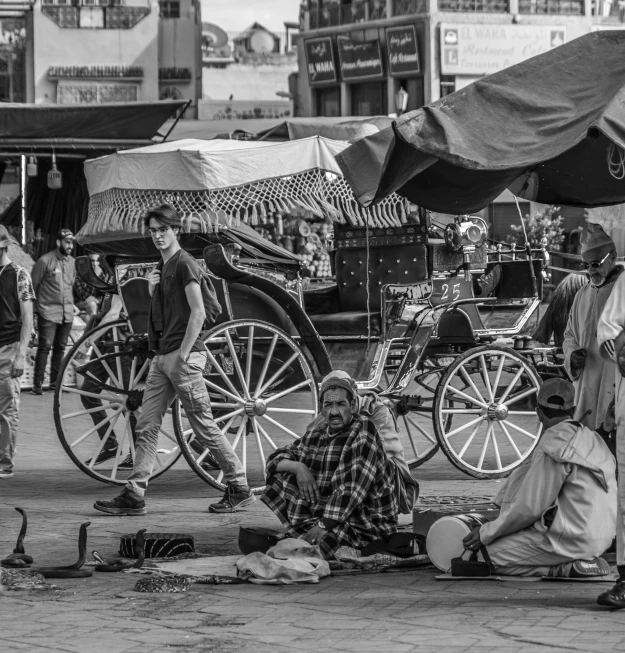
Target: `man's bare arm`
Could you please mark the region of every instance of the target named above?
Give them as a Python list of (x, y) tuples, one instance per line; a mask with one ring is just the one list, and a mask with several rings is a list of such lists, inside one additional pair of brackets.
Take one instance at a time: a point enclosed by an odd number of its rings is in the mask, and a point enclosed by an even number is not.
[(188, 359), (190, 352), (202, 329), (206, 316), (202, 297), (200, 284), (195, 281), (190, 281), (185, 288), (185, 293), (191, 312), (184, 337), (180, 349), (180, 354), (184, 361)]
[(33, 324), (33, 301), (29, 300), (23, 301), (20, 300), (20, 309), (22, 321), (22, 325), (20, 335), (20, 340), (18, 346), (18, 350), (12, 364), (11, 377), (16, 378), (22, 376), (25, 366), (25, 358), (26, 350), (32, 334)]

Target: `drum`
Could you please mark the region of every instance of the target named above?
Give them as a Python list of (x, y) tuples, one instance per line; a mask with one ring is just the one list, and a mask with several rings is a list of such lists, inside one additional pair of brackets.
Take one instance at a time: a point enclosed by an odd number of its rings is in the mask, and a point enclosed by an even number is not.
[(450, 570), (452, 558), (460, 556), (464, 549), (462, 541), (473, 529), (482, 525), (489, 521), (488, 517), (480, 513), (469, 513), (452, 516), (446, 516), (439, 519), (431, 526), (426, 539), (426, 549), (431, 562), (444, 573)]

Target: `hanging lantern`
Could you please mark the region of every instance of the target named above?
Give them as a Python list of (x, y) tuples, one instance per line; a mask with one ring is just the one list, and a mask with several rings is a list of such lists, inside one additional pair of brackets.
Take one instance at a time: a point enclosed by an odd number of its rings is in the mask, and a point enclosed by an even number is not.
[(29, 177), (36, 177), (38, 173), (38, 167), (36, 158), (33, 156), (31, 156), (26, 166), (26, 175)]
[(52, 167), (47, 176), (47, 187), (54, 190), (62, 188), (63, 182), (62, 178), (62, 174), (57, 167), (55, 154), (53, 152), (52, 157)]

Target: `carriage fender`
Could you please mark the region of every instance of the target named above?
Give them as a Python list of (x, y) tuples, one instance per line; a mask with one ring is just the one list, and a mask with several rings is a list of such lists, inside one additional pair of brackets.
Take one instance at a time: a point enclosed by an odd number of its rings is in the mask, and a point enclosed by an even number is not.
[(233, 319), (255, 319), (267, 322), (283, 330), (291, 336), (298, 335), (293, 323), (283, 308), (273, 298), (253, 287), (243, 284), (230, 282), (228, 286), (228, 301), (231, 317), (225, 310), (215, 324), (220, 324)]

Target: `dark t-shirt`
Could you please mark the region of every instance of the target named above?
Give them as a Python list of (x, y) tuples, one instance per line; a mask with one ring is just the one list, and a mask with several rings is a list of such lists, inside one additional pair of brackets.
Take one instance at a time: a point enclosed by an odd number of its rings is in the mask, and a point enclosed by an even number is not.
[[(158, 354), (165, 354), (180, 348), (186, 332), (187, 325), (191, 315), (191, 311), (185, 293), (186, 286), (191, 282), (201, 283), (203, 273), (197, 261), (184, 250), (179, 250), (163, 267), (161, 274), (161, 285), (163, 316), (163, 330), (159, 339)], [(205, 346), (202, 340), (198, 337), (191, 350), (192, 352), (199, 351), (205, 351)]]

